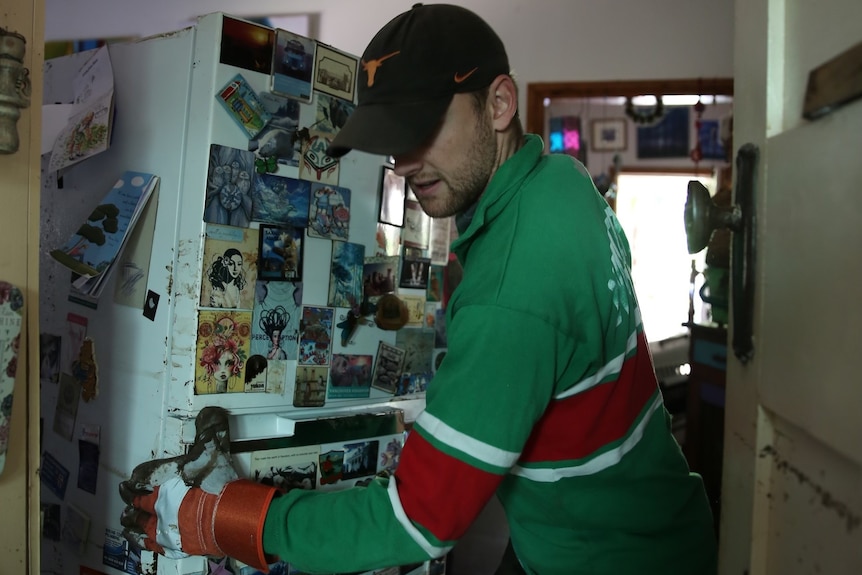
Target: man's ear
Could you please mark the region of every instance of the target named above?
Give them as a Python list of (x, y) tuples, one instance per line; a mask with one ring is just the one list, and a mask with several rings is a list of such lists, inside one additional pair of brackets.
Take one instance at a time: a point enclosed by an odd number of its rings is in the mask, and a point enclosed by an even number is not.
[(492, 112), (492, 123), (496, 131), (504, 131), (508, 128), (516, 114), (518, 105), (518, 98), (517, 89), (513, 80), (508, 74), (504, 74), (497, 77), (491, 84), (489, 90), (490, 108)]

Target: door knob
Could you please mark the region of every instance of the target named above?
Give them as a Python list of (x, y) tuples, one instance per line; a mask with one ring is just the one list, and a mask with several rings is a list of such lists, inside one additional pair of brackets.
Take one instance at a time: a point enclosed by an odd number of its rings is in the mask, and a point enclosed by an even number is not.
[(733, 347), (735, 356), (743, 363), (747, 363), (753, 356), (753, 321), (755, 254), (755, 212), (754, 191), (755, 169), (758, 157), (758, 149), (754, 144), (748, 143), (740, 147), (736, 157), (736, 182), (735, 189), (736, 203), (726, 207), (716, 205), (712, 200), (707, 189), (699, 181), (689, 181), (684, 215), (688, 252), (693, 255), (707, 247), (712, 233), (718, 229), (727, 228), (732, 231), (731, 282), (731, 293), (733, 328)]

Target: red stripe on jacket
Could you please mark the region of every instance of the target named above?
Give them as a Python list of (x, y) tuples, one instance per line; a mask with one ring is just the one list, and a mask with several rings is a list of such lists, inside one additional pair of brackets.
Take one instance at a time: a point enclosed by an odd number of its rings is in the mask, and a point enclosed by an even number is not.
[(395, 477), (402, 506), (408, 518), (426, 528), (441, 542), (457, 540), (467, 529), (501, 482), (502, 476), (480, 470), (438, 450), (417, 432), (413, 431), (409, 435), (401, 454)]
[(534, 428), (521, 455), (520, 462), (540, 462), (574, 460), (586, 457), (607, 444), (625, 436), (649, 400), (656, 391), (658, 385), (645, 337), (642, 332), (637, 338), (637, 353), (625, 361), (617, 380), (597, 385), (586, 391), (564, 399), (552, 402)]

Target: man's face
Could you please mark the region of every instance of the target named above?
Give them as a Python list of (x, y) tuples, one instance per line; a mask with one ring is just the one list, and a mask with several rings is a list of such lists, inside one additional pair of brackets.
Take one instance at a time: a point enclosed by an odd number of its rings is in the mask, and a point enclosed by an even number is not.
[(498, 157), (497, 139), (488, 110), (478, 111), (473, 96), (466, 94), (455, 94), (440, 127), (428, 144), (413, 152), (395, 156), (395, 173), (405, 177), (426, 214), (432, 217), (446, 217), (465, 211), (480, 197), (497, 165)]

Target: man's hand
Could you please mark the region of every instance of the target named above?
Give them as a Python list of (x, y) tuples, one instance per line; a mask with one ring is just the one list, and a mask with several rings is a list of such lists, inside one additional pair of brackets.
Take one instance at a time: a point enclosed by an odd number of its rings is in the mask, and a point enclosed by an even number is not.
[(196, 440), (186, 455), (141, 463), (133, 470), (129, 480), (122, 482), (119, 487), (121, 496), (127, 505), (121, 517), (125, 537), (136, 547), (154, 551), (174, 559), (191, 555), (210, 556), (231, 556), (259, 569), (266, 570), (268, 562), (262, 548), (262, 529), (269, 503), (276, 494), (275, 488), (239, 478), (232, 465), (229, 447), (230, 437), (227, 412), (222, 408), (208, 407), (201, 410), (196, 419)]

